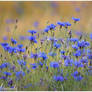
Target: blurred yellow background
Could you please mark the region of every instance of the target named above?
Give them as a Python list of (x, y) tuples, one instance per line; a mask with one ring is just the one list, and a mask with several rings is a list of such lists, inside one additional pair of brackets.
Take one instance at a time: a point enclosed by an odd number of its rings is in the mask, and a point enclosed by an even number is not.
[(57, 21), (69, 21), (71, 23), (73, 22), (72, 17), (76, 17), (80, 18), (80, 22), (74, 28), (74, 30), (82, 31), (87, 32), (91, 32), (92, 20), (92, 3), (91, 1), (87, 2), (83, 1), (82, 2), (78, 1), (77, 2), (73, 1), (38, 1), (22, 2), (16, 1), (12, 2), (9, 1), (5, 2), (0, 2), (0, 39), (1, 37), (0, 41), (1, 41), (3, 36), (9, 36), (13, 34), (13, 36), (24, 35), (22, 34), (26, 35), (27, 30), (32, 29), (34, 29), (39, 30), (39, 31), (44, 29), (46, 25), (52, 23), (56, 24)]

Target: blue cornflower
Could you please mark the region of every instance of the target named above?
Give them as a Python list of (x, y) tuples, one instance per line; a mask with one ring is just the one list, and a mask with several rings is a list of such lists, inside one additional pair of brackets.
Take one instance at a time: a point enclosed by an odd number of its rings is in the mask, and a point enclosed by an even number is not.
[(46, 70), (48, 71), (48, 66), (46, 66)]
[(83, 78), (78, 71), (74, 71), (74, 73), (72, 73), (72, 75), (74, 78), (74, 80), (79, 81), (83, 79)]
[(64, 61), (65, 66), (72, 66), (73, 62), (72, 58), (71, 60), (67, 59)]
[(53, 57), (57, 55), (57, 54), (53, 52), (51, 52), (49, 53), (47, 54)]
[(49, 28), (45, 28), (44, 31), (45, 32), (47, 32), (47, 34), (50, 29)]
[(76, 45), (72, 45), (72, 47), (73, 49), (78, 50), (78, 46)]
[(78, 18), (72, 17), (72, 20), (77, 21), (75, 22), (80, 21), (80, 18)]
[(56, 49), (61, 47), (61, 44), (55, 43), (53, 45)]
[(16, 76), (18, 79), (21, 78), (21, 74), (23, 76), (25, 76), (25, 73), (22, 71), (18, 71), (17, 73), (16, 71)]
[(4, 64), (3, 62), (0, 66), (1, 69), (6, 68), (10, 66), (10, 63), (6, 62)]
[(21, 53), (21, 52), (25, 52), (27, 50), (24, 48), (17, 48), (17, 51)]
[(56, 82), (57, 81), (63, 82), (64, 81), (64, 77), (59, 75), (58, 76), (54, 76), (53, 78)]
[(78, 67), (83, 67), (84, 65), (79, 61), (75, 61), (74, 63), (75, 67), (80, 68)]
[(9, 80), (8, 85), (8, 86), (12, 86), (13, 82), (13, 80)]
[(55, 29), (56, 26), (54, 24), (50, 24), (50, 25), (46, 27), (50, 29), (50, 30)]
[(18, 64), (22, 66), (22, 65), (25, 66), (26, 64), (27, 63), (23, 60), (17, 60)]
[(73, 42), (78, 42), (78, 38), (71, 38), (70, 41)]
[(65, 53), (65, 51), (60, 51), (60, 53), (64, 55)]
[(30, 58), (32, 58), (37, 59), (39, 56), (37, 53), (33, 54), (32, 52)]
[(65, 60), (65, 59), (68, 57), (64, 55), (60, 55), (61, 58)]
[(74, 76), (78, 76), (79, 74), (80, 73), (76, 70), (77, 71), (73, 71), (75, 72), (70, 75)]
[(12, 38), (11, 39), (12, 44), (17, 44), (17, 41)]
[(41, 52), (38, 54), (40, 55), (38, 56), (43, 58), (43, 60), (47, 60), (48, 57), (47, 56), (45, 52)]
[(23, 44), (21, 44), (17, 45), (18, 48), (22, 48), (23, 46)]
[(77, 81), (79, 81), (83, 79), (84, 78), (80, 75), (78, 76), (74, 76), (74, 79)]
[(9, 51), (11, 48), (11, 46), (7, 46), (3, 47), (5, 51)]
[(79, 48), (84, 47), (85, 47), (85, 43), (84, 40), (82, 41), (78, 41), (77, 43), (78, 47), (81, 47)]
[(28, 30), (28, 32), (32, 34), (32, 35), (38, 33), (34, 30)]
[(36, 69), (38, 67), (36, 63), (34, 63), (32, 64), (29, 65), (33, 68), (31, 69)]
[(73, 55), (77, 57), (80, 56), (81, 56), (81, 51), (79, 50), (77, 50)]
[(31, 43), (37, 43), (36, 37), (35, 36), (31, 36), (27, 38), (29, 39)]
[(1, 46), (4, 47), (9, 46), (9, 44), (7, 43), (0, 43)]
[(92, 32), (90, 35), (90, 39), (92, 39)]
[(13, 75), (9, 72), (5, 72), (7, 71), (3, 72), (6, 76), (10, 76)]
[(85, 41), (85, 47), (89, 46), (91, 44), (87, 41)]
[(0, 79), (7, 80), (7, 77), (6, 76), (2, 76), (1, 78), (0, 76)]
[(59, 67), (59, 63), (57, 62), (50, 62), (50, 67), (57, 68)]
[(88, 54), (87, 57), (88, 55), (88, 59), (92, 59), (92, 54)]
[(61, 27), (66, 25), (65, 24), (64, 22), (59, 22), (61, 21), (57, 22), (57, 24), (61, 26)]
[(37, 64), (40, 65), (42, 67), (44, 65), (42, 64), (44, 63), (40, 62)]
[(88, 63), (88, 59), (87, 58), (83, 59), (83, 58), (79, 61), (83, 63), (83, 64), (86, 63), (87, 64)]
[(17, 48), (16, 47), (12, 47), (10, 46), (8, 50), (9, 53), (16, 53), (17, 52)]
[(67, 27), (72, 25), (68, 22), (65, 22), (65, 26)]
[(90, 45), (89, 42), (82, 40), (83, 41), (78, 41), (77, 43), (78, 47), (82, 48), (85, 47), (86, 47)]

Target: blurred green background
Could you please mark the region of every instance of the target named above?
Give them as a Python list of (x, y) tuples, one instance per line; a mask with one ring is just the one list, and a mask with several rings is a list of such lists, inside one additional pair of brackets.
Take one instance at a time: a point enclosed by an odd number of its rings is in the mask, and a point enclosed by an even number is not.
[(7, 36), (11, 37), (9, 35), (16, 34), (12, 36), (24, 35), (26, 34), (27, 30), (31, 29), (42, 30), (46, 27), (45, 26), (51, 23), (57, 24), (55, 23), (58, 21), (70, 21), (68, 22), (73, 23), (72, 17), (76, 17), (80, 18), (80, 22), (74, 27), (73, 25), (73, 30), (75, 30), (87, 32), (91, 32), (92, 20), (92, 3), (90, 0), (89, 2), (83, 1), (82, 2), (78, 1), (29, 1), (31, 2), (23, 1), (19, 2), (15, 1), (13, 2), (8, 1), (4, 2), (0, 2), (0, 39), (1, 37), (0, 42), (2, 39), (2, 37)]

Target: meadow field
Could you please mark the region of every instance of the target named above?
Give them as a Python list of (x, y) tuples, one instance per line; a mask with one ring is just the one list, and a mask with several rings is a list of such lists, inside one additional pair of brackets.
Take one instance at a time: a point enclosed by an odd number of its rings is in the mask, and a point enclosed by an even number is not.
[(25, 1), (1, 2), (0, 0), (0, 91), (92, 91), (92, 11), (92, 3), (90, 0), (89, 2), (85, 1), (76, 1), (78, 2), (72, 1), (32, 1), (28, 2), (28, 1), (23, 2)]

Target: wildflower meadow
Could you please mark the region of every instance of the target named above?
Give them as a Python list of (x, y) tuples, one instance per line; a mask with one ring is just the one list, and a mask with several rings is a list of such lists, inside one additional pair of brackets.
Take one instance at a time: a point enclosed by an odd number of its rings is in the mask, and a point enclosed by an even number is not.
[[(7, 36), (4, 36), (0, 42), (0, 91), (28, 91), (92, 91), (92, 32), (90, 32), (76, 31), (79, 26), (81, 21), (81, 17), (77, 17), (73, 15), (67, 19), (69, 21), (63, 21), (59, 20), (53, 23), (51, 20), (51, 22), (46, 24), (41, 31), (38, 31), (37, 27), (39, 27), (40, 20), (38, 23), (37, 21), (31, 26), (30, 24), (30, 29), (26, 30), (25, 29), (25, 34), (20, 34), (17, 30), (19, 25), (17, 25), (19, 18), (15, 19), (15, 21), (11, 20), (7, 20), (6, 23), (11, 23), (10, 26), (12, 26), (12, 23), (15, 22), (14, 30), (12, 27), (12, 32), (7, 29)], [(24, 23), (26, 28), (28, 26), (27, 25), (24, 20), (23, 25)], [(34, 26), (34, 28), (31, 27)], [(2, 34), (1, 32), (0, 35)]]

